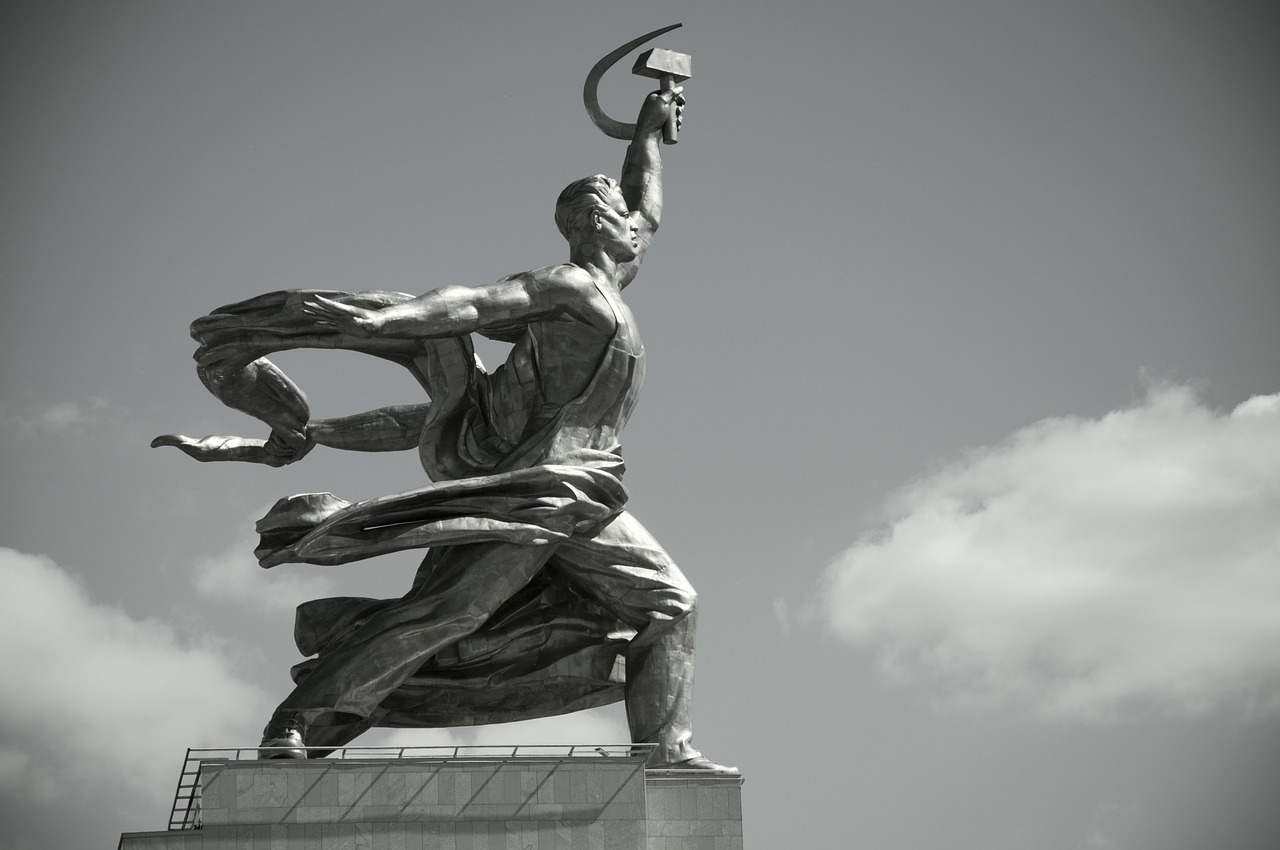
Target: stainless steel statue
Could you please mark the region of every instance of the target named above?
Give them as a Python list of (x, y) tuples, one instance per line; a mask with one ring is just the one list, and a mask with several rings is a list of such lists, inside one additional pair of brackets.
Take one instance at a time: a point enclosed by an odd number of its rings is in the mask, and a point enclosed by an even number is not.
[[(258, 524), (260, 564), (342, 564), (412, 547), (429, 550), (408, 593), (398, 600), (322, 599), (299, 606), (295, 639), (307, 660), (293, 669), (295, 686), (263, 731), (262, 757), (315, 758), (373, 726), (458, 726), (552, 715), (625, 699), (632, 741), (658, 744), (650, 766), (726, 772), (693, 748), (691, 718), (696, 598), (692, 587), (659, 544), (627, 510), (619, 438), (638, 399), (644, 372), (644, 348), (621, 291), (635, 278), (660, 222), (663, 201), (660, 140), (674, 141), (684, 102), (677, 81), (688, 77), (688, 57), (653, 51), (642, 58), (636, 72), (663, 77), (663, 90), (647, 95), (634, 127), (611, 122), (594, 101), (594, 80), (588, 78), (588, 111), (631, 135), (619, 183), (600, 174), (571, 183), (555, 203), (555, 221), (569, 245), (569, 260), (473, 288), (450, 286), (417, 297), (387, 292), (277, 291), (219, 309), (193, 323), (199, 378), (218, 399), (271, 425), (268, 439), (165, 435), (152, 443), (177, 447), (196, 460), (289, 464), (317, 445), (360, 451), (415, 450), (433, 485), (352, 505), (326, 493), (282, 498)], [(385, 408), (338, 419), (312, 420), (304, 394), (264, 355), (296, 348), (334, 348), (368, 353), (408, 368), (425, 390), (430, 402)], [(512, 343), (506, 363), (487, 373), (473, 354), (471, 333)]]

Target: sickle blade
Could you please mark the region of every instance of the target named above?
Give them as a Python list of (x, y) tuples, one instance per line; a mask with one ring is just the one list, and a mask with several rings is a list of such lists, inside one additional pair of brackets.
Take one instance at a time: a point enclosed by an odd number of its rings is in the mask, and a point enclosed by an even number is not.
[(662, 34), (682, 26), (681, 22), (651, 32), (621, 46), (598, 61), (587, 76), (583, 92), (584, 105), (593, 123), (610, 137), (625, 140), (632, 140), (635, 130), (635, 124), (623, 123), (610, 118), (600, 107), (598, 95), (598, 85), (605, 72), (624, 56), (636, 48)]

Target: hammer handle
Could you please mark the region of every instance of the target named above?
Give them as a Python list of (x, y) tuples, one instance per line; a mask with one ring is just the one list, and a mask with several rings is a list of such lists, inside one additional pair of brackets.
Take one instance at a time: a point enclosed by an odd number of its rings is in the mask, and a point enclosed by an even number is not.
[[(676, 144), (678, 140), (677, 115), (678, 106), (674, 98), (668, 107), (668, 115), (667, 120), (663, 126), (663, 144)], [(664, 74), (661, 78), (661, 90), (667, 93), (675, 87), (674, 78), (668, 74)]]

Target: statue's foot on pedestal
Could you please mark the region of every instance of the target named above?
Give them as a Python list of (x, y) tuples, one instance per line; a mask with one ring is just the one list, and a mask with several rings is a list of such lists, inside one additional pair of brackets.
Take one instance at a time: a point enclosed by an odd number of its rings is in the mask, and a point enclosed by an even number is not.
[(307, 724), (295, 715), (277, 715), (272, 718), (264, 730), (263, 737), (258, 753), (259, 759), (307, 759), (304, 737)]
[(741, 775), (738, 768), (718, 764), (704, 757), (699, 756), (685, 761), (647, 766), (646, 770), (677, 771), (687, 771), (715, 775)]

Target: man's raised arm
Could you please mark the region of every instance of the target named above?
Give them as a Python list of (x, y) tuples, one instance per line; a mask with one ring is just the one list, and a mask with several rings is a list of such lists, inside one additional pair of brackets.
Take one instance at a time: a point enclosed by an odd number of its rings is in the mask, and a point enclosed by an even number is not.
[(682, 87), (677, 87), (668, 92), (656, 91), (647, 96), (636, 123), (636, 131), (625, 156), (620, 179), (620, 188), (629, 211), (637, 217), (639, 246), (635, 260), (631, 261), (624, 275), (623, 285), (630, 282), (637, 272), (654, 234), (659, 226), (663, 207), (661, 145), (662, 129), (670, 114), (669, 104), (675, 100), (677, 129), (680, 125), (683, 106)]

